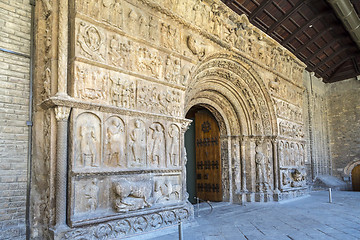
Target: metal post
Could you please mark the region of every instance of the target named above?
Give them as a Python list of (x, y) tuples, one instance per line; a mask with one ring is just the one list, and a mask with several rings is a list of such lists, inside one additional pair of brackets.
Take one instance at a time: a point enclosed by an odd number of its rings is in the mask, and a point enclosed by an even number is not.
[(329, 188), (329, 203), (332, 203), (332, 190), (333, 189)]
[(199, 216), (199, 198), (197, 196), (196, 200), (197, 198), (197, 211), (198, 209), (197, 214), (198, 218)]
[(183, 222), (179, 221), (178, 228), (179, 236), (179, 240), (183, 240), (183, 236), (182, 223)]

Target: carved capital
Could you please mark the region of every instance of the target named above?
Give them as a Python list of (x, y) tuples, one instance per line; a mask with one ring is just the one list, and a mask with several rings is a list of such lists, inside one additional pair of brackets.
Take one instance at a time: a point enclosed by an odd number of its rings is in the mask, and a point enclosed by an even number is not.
[(58, 122), (59, 121), (67, 121), (68, 118), (70, 113), (71, 108), (62, 106), (59, 106), (54, 108), (55, 112), (55, 116)]
[(182, 122), (181, 127), (182, 132), (186, 132), (188, 129), (192, 121), (190, 120), (188, 121), (186, 121)]

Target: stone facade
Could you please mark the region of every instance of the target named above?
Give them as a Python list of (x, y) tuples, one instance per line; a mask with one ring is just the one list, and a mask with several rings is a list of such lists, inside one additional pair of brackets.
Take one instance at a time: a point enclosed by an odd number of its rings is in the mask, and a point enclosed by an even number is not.
[[(27, 178), (28, 138), (29, 128), (26, 123), (29, 119), (29, 104), (30, 40), (30, 20), (31, 16), (30, 11), (31, 8), (29, 0), (23, 0), (14, 1), (0, 0), (0, 49), (0, 91), (0, 239), (23, 239), (25, 234), (25, 221)], [(5, 51), (12, 51), (19, 54), (10, 53)]]
[[(326, 93), (326, 86), (304, 71), (305, 65), (275, 41), (250, 24), (245, 15), (237, 16), (220, 1), (174, 0), (37, 0), (36, 5), (34, 103), (34, 114), (30, 213), (31, 219), (31, 239), (112, 239), (151, 231), (193, 219), (193, 206), (187, 201), (186, 180), (186, 152), (184, 148), (184, 134), (190, 122), (184, 117), (191, 107), (200, 106), (210, 110), (220, 126), (220, 138), (223, 200), (235, 203), (277, 201), (303, 195), (306, 189), (306, 178), (309, 182), (317, 175), (331, 173), (331, 163), (329, 158), (327, 117), (330, 116), (329, 129), (334, 128), (336, 105), (326, 104), (327, 94), (335, 96), (338, 86)], [(13, 104), (4, 104), (4, 113), (4, 130), (15, 131), (13, 135), (6, 135), (3, 142), (7, 144), (1, 154), (11, 155), (10, 140), (16, 137), (25, 146), (15, 150), (23, 164), (1, 163), (6, 171), (1, 170), (1, 181), (20, 188), (15, 190), (1, 189), (0, 193), (9, 194), (8, 200), (22, 195), (17, 206), (0, 205), (2, 226), (9, 226), (6, 217), (18, 217), (15, 224), (23, 224), (23, 217), (12, 212), (15, 208), (23, 215), (24, 207), (27, 140), (26, 113), (28, 102), (17, 102), (19, 97), (27, 98), (29, 60), (17, 57), (15, 64), (13, 57), (6, 55), (0, 69), (8, 77), (2, 81), (7, 85), (1, 98)], [(28, 20), (30, 5), (24, 2), (13, 11), (26, 14), (21, 20)], [(13, 120), (14, 127), (7, 122), (20, 113), (25, 124)], [(332, 153), (338, 150), (336, 143), (331, 145)], [(23, 52), (29, 51), (28, 37)], [(345, 109), (348, 104), (343, 101), (337, 102)], [(10, 7), (7, 0), (0, 6)], [(19, 176), (12, 173), (20, 167)], [(29, 36), (23, 25), (20, 30)], [(14, 45), (17, 50), (24, 48)]]

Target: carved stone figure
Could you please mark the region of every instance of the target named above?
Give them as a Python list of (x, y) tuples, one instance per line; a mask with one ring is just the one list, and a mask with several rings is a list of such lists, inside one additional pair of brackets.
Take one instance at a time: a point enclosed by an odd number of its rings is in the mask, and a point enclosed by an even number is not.
[(88, 24), (84, 22), (80, 22), (79, 27), (77, 38), (77, 43), (81, 48), (81, 54), (85, 56), (86, 57), (99, 61), (104, 62), (105, 60), (105, 43), (104, 45), (105, 40), (103, 34), (96, 27), (92, 25), (88, 25)]
[(149, 28), (148, 30), (149, 34), (148, 34), (149, 36), (149, 40), (154, 41), (157, 39), (158, 35), (158, 23), (156, 19), (152, 16), (150, 16), (149, 19), (148, 28)]
[(213, 34), (221, 38), (222, 37), (222, 33), (221, 31), (223, 26), (223, 22), (222, 17), (221, 10), (218, 4), (214, 3), (211, 7), (211, 21), (213, 22), (213, 26), (212, 29)]
[(81, 136), (80, 143), (80, 147), (81, 157), (82, 163), (84, 167), (98, 167), (99, 165), (97, 157), (97, 146), (96, 148), (97, 142), (96, 135), (94, 126), (90, 124), (86, 125), (81, 126), (80, 131), (80, 138)]
[(146, 132), (145, 128), (140, 120), (136, 120), (135, 123), (135, 127), (130, 134), (131, 144), (132, 157), (132, 161), (130, 161), (130, 167), (138, 167), (145, 166), (146, 162)]
[(110, 23), (111, 23), (117, 27), (121, 29), (122, 29), (123, 25), (123, 11), (122, 0), (115, 0), (115, 2), (113, 6), (113, 8), (111, 12), (110, 19)]
[(268, 182), (266, 168), (264, 160), (264, 155), (261, 151), (261, 143), (260, 141), (256, 141), (255, 153), (256, 173), (256, 177), (257, 191), (261, 192), (264, 191), (268, 190), (269, 184), (268, 186)]
[(198, 43), (196, 39), (191, 35), (190, 34), (187, 38), (187, 45), (190, 50), (193, 54), (197, 56), (200, 61), (204, 59), (206, 52), (205, 47)]
[(168, 180), (157, 180), (159, 181), (155, 181), (154, 194), (154, 202), (156, 203), (160, 203), (170, 201), (179, 200), (180, 196), (180, 192), (181, 190), (179, 185), (174, 185)]
[(179, 129), (176, 125), (172, 124), (170, 127), (169, 132), (170, 141), (169, 154), (169, 164), (168, 162), (167, 166), (179, 166), (180, 164), (180, 154), (179, 156), (180, 143), (179, 139), (180, 137), (180, 133)]
[(167, 82), (178, 84), (180, 83), (181, 75), (180, 71), (181, 71), (180, 59), (174, 59), (173, 57), (169, 56), (168, 56), (165, 63), (165, 72), (164, 77)]
[(291, 172), (291, 177), (293, 181), (291, 183), (291, 187), (299, 187), (303, 185), (304, 183), (305, 178), (305, 174), (301, 173), (298, 169), (295, 169), (295, 170)]
[(135, 106), (135, 93), (136, 91), (134, 82), (121, 79), (119, 75), (114, 75), (110, 77), (111, 82), (110, 95), (111, 99), (111, 103), (116, 106), (126, 108), (134, 108)]
[(111, 118), (107, 120), (106, 137), (105, 143), (107, 148), (107, 162), (109, 166), (113, 166), (126, 167), (125, 150), (126, 152), (125, 137), (125, 127), (123, 122), (120, 118), (116, 117), (111, 117)]
[(152, 144), (150, 145), (151, 149), (150, 160), (150, 165), (158, 167), (164, 167), (165, 165), (165, 153), (164, 155), (165, 145), (164, 130), (162, 126), (160, 124), (156, 123), (149, 127), (152, 131), (151, 138), (151, 142)]
[(114, 208), (118, 212), (125, 212), (132, 211), (140, 209), (147, 207), (151, 207), (152, 203), (152, 199), (150, 198), (152, 193), (152, 181), (130, 181), (125, 179), (121, 179), (114, 182), (112, 187), (115, 194)]
[(97, 209), (98, 205), (98, 200), (99, 188), (97, 185), (98, 181), (95, 177), (89, 184), (85, 185), (84, 190), (84, 195), (87, 200), (86, 207), (87, 210), (91, 212), (93, 212)]

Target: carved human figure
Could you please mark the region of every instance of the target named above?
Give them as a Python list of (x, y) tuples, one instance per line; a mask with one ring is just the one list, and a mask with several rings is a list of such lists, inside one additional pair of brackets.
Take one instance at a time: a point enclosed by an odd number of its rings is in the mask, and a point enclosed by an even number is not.
[(87, 200), (86, 205), (86, 209), (91, 212), (93, 212), (97, 209), (98, 205), (98, 203), (99, 187), (97, 186), (98, 182), (98, 181), (95, 177), (91, 182), (90, 184), (85, 185), (84, 190), (84, 195)]
[(110, 166), (114, 166), (125, 167), (125, 128), (123, 123), (122, 120), (116, 117), (112, 117), (109, 121), (109, 125), (106, 130), (106, 143), (108, 150), (108, 165)]
[(96, 136), (95, 129), (93, 126), (89, 125), (85, 125), (80, 127), (80, 144), (81, 158), (83, 166), (88, 167), (98, 167), (99, 165), (96, 158), (97, 158), (97, 141)]
[(165, 159), (164, 152), (165, 146), (164, 131), (161, 125), (156, 123), (152, 126), (149, 128), (153, 130), (152, 136), (152, 140), (151, 159), (151, 164), (154, 166), (160, 166), (164, 168), (165, 164), (164, 157)]
[(268, 188), (268, 183), (266, 169), (264, 161), (264, 155), (261, 151), (261, 143), (260, 141), (256, 141), (255, 153), (256, 173), (256, 177), (257, 191), (262, 192), (262, 191), (266, 191)]
[(135, 123), (135, 127), (132, 131), (130, 135), (130, 138), (132, 142), (131, 145), (132, 156), (133, 158), (129, 165), (132, 167), (136, 167), (145, 166), (146, 160), (146, 131), (140, 120), (136, 120)]
[(169, 162), (168, 166), (178, 166), (180, 165), (179, 146), (179, 128), (175, 125), (171, 125), (170, 127), (169, 134), (171, 141), (170, 139), (169, 158)]
[(219, 7), (215, 2), (211, 7), (211, 20), (213, 23), (212, 31), (215, 36), (221, 37), (221, 31), (223, 22), (222, 21), (221, 16), (221, 12)]
[(150, 16), (149, 19), (148, 27), (149, 29), (148, 28), (149, 34), (149, 39), (153, 41), (157, 38), (158, 30), (158, 25), (156, 21), (153, 16)]
[(113, 6), (113, 8), (111, 12), (110, 19), (110, 23), (111, 23), (117, 27), (121, 29), (123, 26), (123, 10), (122, 1), (124, 0), (115, 0), (115, 2)]

